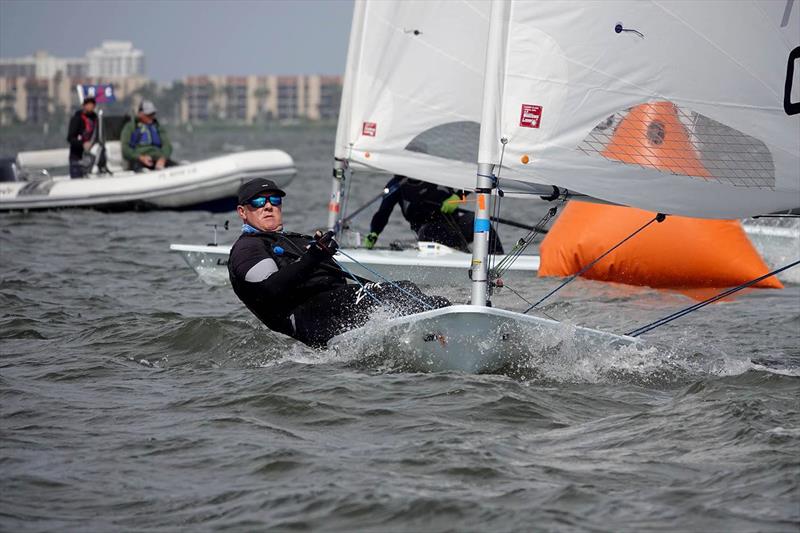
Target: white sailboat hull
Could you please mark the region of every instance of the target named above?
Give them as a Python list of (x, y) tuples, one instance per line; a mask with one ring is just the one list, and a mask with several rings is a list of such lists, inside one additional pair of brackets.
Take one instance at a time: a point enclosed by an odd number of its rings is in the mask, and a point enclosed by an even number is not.
[[(343, 249), (345, 253), (360, 263), (390, 279), (406, 279), (419, 283), (432, 285), (445, 284), (452, 285), (454, 280), (468, 282), (465, 273), (469, 268), (471, 256), (436, 244), (437, 252), (418, 250), (387, 250)], [(172, 244), (169, 250), (179, 253), (202, 280), (210, 285), (223, 285), (228, 283), (227, 264), (231, 246)], [(796, 229), (786, 228), (757, 227), (745, 224), (744, 228), (756, 247), (771, 267), (780, 266), (795, 258), (800, 251), (800, 238)], [(540, 256), (521, 256), (506, 273), (505, 278), (511, 280), (532, 276), (539, 272)], [(341, 253), (337, 259), (356, 275), (372, 279), (376, 276)], [(800, 282), (795, 271), (789, 270), (779, 277), (785, 282), (794, 283)]]
[(535, 364), (536, 360), (545, 356), (548, 350), (557, 349), (565, 343), (570, 343), (583, 352), (590, 351), (614, 350), (642, 342), (634, 338), (571, 325), (500, 309), (466, 305), (457, 305), (379, 322), (374, 322), (335, 337), (328, 343), (329, 347), (346, 354), (379, 354), (383, 357), (389, 357), (405, 369), (412, 371), (459, 371), (469, 373), (490, 373), (514, 367), (520, 368)]
[[(378, 281), (382, 280), (369, 270), (377, 271), (384, 277), (394, 280), (408, 280), (418, 283), (432, 285), (462, 283), (466, 285), (469, 281), (467, 274), (471, 260), (471, 255), (453, 250), (440, 245), (435, 245), (436, 252), (417, 249), (396, 251), (390, 250), (343, 249), (344, 254), (337, 255), (335, 259), (355, 275)], [(184, 259), (203, 281), (211, 285), (221, 285), (227, 283), (228, 277), (227, 264), (231, 246), (211, 246), (172, 244), (170, 250), (181, 254)], [(521, 256), (511, 266), (504, 277), (508, 279), (516, 279), (535, 276), (539, 266), (539, 256)], [(423, 249), (427, 243), (420, 243)], [(498, 255), (498, 261), (505, 257)]]
[(65, 176), (27, 182), (0, 182), (0, 211), (46, 209), (76, 207), (88, 207), (112, 210), (135, 209), (186, 209), (231, 210), (235, 204), (236, 191), (241, 183), (257, 177), (268, 177), (281, 186), (288, 184), (297, 172), (291, 156), (280, 150), (256, 150), (221, 156), (157, 171), (134, 173), (129, 171), (117, 172), (110, 176), (71, 179)]

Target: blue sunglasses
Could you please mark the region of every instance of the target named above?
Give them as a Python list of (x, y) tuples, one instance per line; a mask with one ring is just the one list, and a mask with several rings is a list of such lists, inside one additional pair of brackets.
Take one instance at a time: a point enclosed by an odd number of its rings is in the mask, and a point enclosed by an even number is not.
[(265, 206), (268, 200), (272, 206), (278, 207), (282, 205), (282, 196), (259, 196), (248, 201), (247, 204), (254, 208), (261, 208)]

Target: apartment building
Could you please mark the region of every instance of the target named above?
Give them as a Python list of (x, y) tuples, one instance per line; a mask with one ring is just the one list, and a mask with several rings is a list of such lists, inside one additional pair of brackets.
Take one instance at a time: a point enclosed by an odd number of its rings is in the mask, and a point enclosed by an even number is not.
[(181, 104), (181, 121), (186, 122), (202, 122), (210, 120), (227, 120), (250, 124), (272, 120), (288, 121), (300, 119), (315, 120), (335, 119), (338, 115), (342, 81), (341, 76), (192, 76), (184, 79), (184, 92)]
[(143, 51), (134, 48), (130, 41), (103, 41), (99, 47), (89, 50), (84, 58), (61, 58), (52, 56), (43, 51), (38, 51), (31, 56), (0, 59), (0, 124), (8, 124), (17, 120), (25, 122), (42, 122), (58, 110), (69, 112), (78, 104), (75, 89), (76, 84), (113, 83), (117, 99), (123, 99), (150, 82), (144, 76), (145, 61)]
[[(91, 77), (70, 77), (58, 75), (51, 78), (23, 77), (0, 77), (0, 124), (5, 125), (16, 121), (40, 123), (44, 121), (58, 110), (68, 113), (78, 107), (77, 94), (74, 88), (78, 85), (109, 83), (110, 79)], [(118, 100), (124, 99), (139, 90), (151, 81), (139, 75), (113, 80), (115, 95)]]
[(70, 76), (88, 76), (88, 63), (86, 58), (60, 58), (49, 55), (46, 51), (38, 51), (31, 56), (15, 58), (0, 58), (0, 77), (7, 77), (14, 78), (18, 77), (33, 78), (51, 78), (56, 76), (59, 72), (63, 75)]
[(145, 75), (145, 57), (142, 51), (134, 48), (132, 43), (127, 41), (103, 41), (100, 47), (91, 49), (86, 53), (87, 75), (91, 77), (101, 77), (111, 79), (129, 77), (140, 77)]
[(86, 56), (81, 58), (61, 58), (49, 55), (46, 51), (38, 51), (31, 56), (12, 58), (0, 58), (0, 77), (52, 78), (60, 74), (69, 77), (98, 77), (109, 78), (140, 77), (145, 75), (145, 59), (142, 51), (134, 48), (132, 42), (122, 41), (103, 41), (100, 46), (87, 51)]
[[(219, 76), (189, 76), (180, 83), (169, 88), (163, 87), (154, 93), (151, 87), (145, 92), (156, 99), (159, 93), (167, 94), (177, 114), (170, 113), (171, 121), (192, 122), (219, 120), (248, 124), (270, 121), (317, 120), (331, 120), (337, 118), (342, 84), (341, 76), (300, 75), (284, 76)], [(41, 51), (26, 57), (0, 59), (0, 125), (15, 122), (43, 122), (56, 112), (67, 112), (76, 106), (75, 85), (80, 84), (113, 83), (117, 100), (122, 101), (152, 82), (144, 77), (145, 59), (143, 52), (126, 41), (103, 41), (99, 47), (89, 50), (84, 58), (58, 58)]]

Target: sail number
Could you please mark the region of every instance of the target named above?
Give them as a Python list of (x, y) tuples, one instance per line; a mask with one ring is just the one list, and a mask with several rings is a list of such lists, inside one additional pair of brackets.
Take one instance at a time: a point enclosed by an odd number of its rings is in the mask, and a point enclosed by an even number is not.
[(800, 58), (800, 45), (791, 51), (789, 55), (787, 67), (787, 72), (785, 84), (784, 101), (783, 103), (785, 112), (789, 115), (794, 115), (800, 113), (800, 101), (792, 102), (791, 94), (795, 75), (795, 61)]

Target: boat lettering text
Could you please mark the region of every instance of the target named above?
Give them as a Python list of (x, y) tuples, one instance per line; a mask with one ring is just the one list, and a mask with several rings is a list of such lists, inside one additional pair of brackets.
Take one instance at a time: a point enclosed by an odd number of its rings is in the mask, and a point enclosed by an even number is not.
[(362, 135), (367, 136), (376, 137), (377, 124), (373, 122), (364, 122), (362, 126)]
[(527, 104), (523, 104), (521, 109), (520, 122), (520, 127), (535, 128), (539, 128), (540, 126), (542, 110), (542, 106)]

